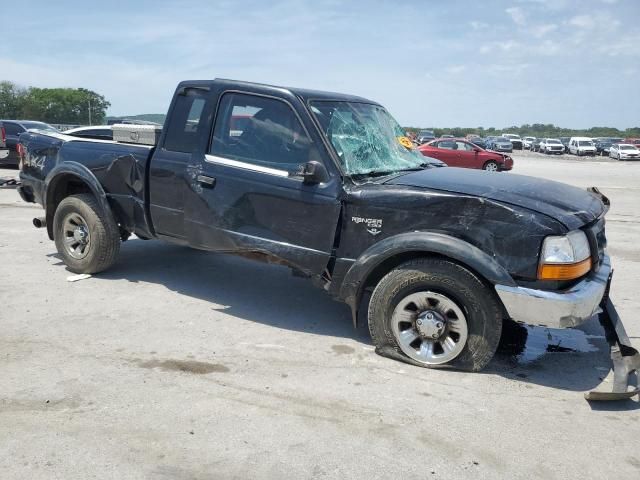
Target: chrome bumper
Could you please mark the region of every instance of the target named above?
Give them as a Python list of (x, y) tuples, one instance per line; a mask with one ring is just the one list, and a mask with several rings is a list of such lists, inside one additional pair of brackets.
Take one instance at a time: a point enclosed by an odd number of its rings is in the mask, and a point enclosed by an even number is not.
[(574, 327), (589, 319), (599, 311), (599, 306), (604, 294), (611, 269), (610, 258), (606, 255), (597, 273), (593, 273), (570, 289), (560, 292), (539, 290), (522, 287), (514, 287), (497, 284), (495, 288), (509, 315), (513, 320), (533, 325), (545, 326), (553, 328), (563, 328)]

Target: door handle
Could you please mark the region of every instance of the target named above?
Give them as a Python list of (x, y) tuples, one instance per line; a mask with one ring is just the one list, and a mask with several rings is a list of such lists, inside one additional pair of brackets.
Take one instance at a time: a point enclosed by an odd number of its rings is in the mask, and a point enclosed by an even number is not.
[(214, 177), (212, 177), (204, 175), (198, 175), (197, 177), (197, 181), (204, 187), (208, 188), (212, 188), (215, 186), (216, 180)]

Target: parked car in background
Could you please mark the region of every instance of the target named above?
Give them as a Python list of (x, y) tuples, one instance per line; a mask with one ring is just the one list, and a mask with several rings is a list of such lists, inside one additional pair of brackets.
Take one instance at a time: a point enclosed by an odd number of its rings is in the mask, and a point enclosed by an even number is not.
[(417, 135), (416, 139), (419, 145), (423, 144), (435, 139), (435, 135), (433, 131), (429, 130), (420, 130)]
[(528, 136), (527, 136), (522, 139), (523, 147), (523, 149), (531, 150), (531, 147), (533, 143), (536, 139), (536, 137)]
[(612, 140), (608, 139), (600, 139), (602, 140), (597, 140), (594, 144), (596, 148), (596, 154), (599, 155), (604, 156), (608, 156), (609, 154), (610, 148), (613, 143), (614, 143)]
[(569, 152), (578, 156), (590, 155), (595, 156), (596, 152), (596, 148), (591, 139), (587, 137), (571, 137), (569, 144)]
[(496, 151), (501, 152), (506, 152), (511, 153), (513, 150), (513, 145), (511, 141), (507, 138), (499, 136), (500, 137), (492, 137), (492, 139), (487, 142), (487, 149)]
[(559, 139), (553, 138), (543, 138), (539, 144), (539, 152), (547, 154), (564, 154), (564, 147)]
[(457, 167), (477, 169), (481, 169), (489, 171), (504, 171), (513, 169), (513, 160), (510, 156), (485, 150), (466, 140), (460, 139), (442, 139), (442, 138), (428, 143), (419, 147), (418, 150), (425, 156), (440, 160), (451, 167)]
[(9, 156), (9, 151), (7, 147), (6, 149), (6, 132), (4, 128), (3, 124), (0, 120), (0, 162)]
[(540, 145), (543, 139), (542, 138), (538, 138), (532, 142), (530, 150), (533, 152), (539, 152), (540, 150)]
[(621, 143), (634, 145), (638, 148), (640, 148), (640, 138), (625, 138), (624, 140), (620, 140), (616, 141), (617, 139), (612, 140), (616, 143)]
[(481, 137), (471, 137), (466, 140), (468, 141), (479, 147), (483, 149), (486, 149), (486, 140)]
[(618, 160), (640, 160), (640, 151), (636, 145), (624, 143), (615, 143), (610, 146), (609, 156)]
[(511, 141), (513, 149), (518, 150), (522, 150), (523, 148), (523, 143), (521, 137), (517, 134), (503, 133), (501, 136)]
[(81, 138), (93, 139), (102, 140), (113, 140), (113, 130), (112, 125), (104, 125), (98, 126), (81, 127), (68, 130), (64, 131), (63, 134)]
[(22, 120), (0, 120), (4, 128), (5, 136), (6, 149), (8, 149), (8, 154), (4, 159), (0, 154), (0, 163), (2, 164), (18, 166), (19, 162), (18, 147), (20, 133), (21, 134), (28, 131), (43, 131), (59, 133), (59, 131), (50, 125), (42, 122)]

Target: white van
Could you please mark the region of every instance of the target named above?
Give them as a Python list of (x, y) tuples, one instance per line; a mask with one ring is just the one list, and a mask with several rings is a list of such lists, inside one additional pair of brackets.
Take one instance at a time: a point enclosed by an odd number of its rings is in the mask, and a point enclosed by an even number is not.
[(574, 154), (579, 156), (586, 155), (591, 155), (595, 156), (597, 150), (591, 138), (585, 137), (571, 137), (568, 145), (569, 153)]

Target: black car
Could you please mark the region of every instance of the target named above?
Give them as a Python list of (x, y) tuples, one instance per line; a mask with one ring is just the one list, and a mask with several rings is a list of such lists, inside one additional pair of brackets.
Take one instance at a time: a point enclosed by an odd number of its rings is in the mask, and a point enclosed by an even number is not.
[(11, 165), (17, 166), (19, 163), (19, 159), (17, 151), (17, 146), (20, 134), (29, 131), (36, 131), (38, 130), (59, 133), (57, 129), (46, 123), (37, 121), (15, 120), (0, 120), (4, 128), (6, 139), (6, 146), (10, 152), (8, 154), (4, 159), (0, 153), (0, 164)]
[(469, 142), (481, 148), (486, 149), (486, 144), (487, 146), (486, 140), (481, 137), (472, 137), (468, 139)]
[(599, 140), (595, 142), (596, 152), (597, 155), (606, 156), (610, 155), (609, 154), (610, 148), (613, 143), (615, 143), (610, 140)]
[(533, 141), (532, 141), (530, 150), (533, 152), (540, 152), (540, 145), (543, 139), (541, 138), (537, 138)]

